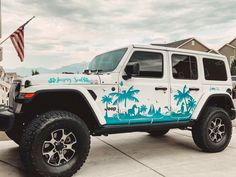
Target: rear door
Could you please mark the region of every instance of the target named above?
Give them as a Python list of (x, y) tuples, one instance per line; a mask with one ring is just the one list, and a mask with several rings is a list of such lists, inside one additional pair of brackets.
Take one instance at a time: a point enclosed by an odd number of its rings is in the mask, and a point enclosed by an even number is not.
[(196, 55), (182, 53), (170, 52), (169, 57), (170, 55), (170, 71), (171, 93), (171, 116), (173, 121), (182, 121), (191, 119), (191, 116), (202, 94), (201, 72), (199, 72), (200, 64), (198, 56)]

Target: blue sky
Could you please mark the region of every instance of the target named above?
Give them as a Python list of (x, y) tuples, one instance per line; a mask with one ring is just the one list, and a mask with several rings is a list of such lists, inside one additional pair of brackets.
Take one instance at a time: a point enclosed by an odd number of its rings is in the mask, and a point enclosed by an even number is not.
[(236, 0), (207, 0), (203, 1), (197, 0), (170, 0), (166, 1), (160, 0), (138, 0), (134, 1), (120, 0), (43, 0), (2, 0), (2, 10), (3, 38), (12, 32), (28, 19), (35, 15), (36, 17), (25, 29), (25, 62), (21, 63), (9, 39), (4, 45), (4, 59), (0, 64), (7, 68), (24, 67), (39, 67), (56, 68), (66, 65), (90, 60), (95, 55), (110, 49), (117, 48), (134, 43), (146, 44), (155, 43), (163, 43), (170, 42), (190, 37), (195, 37), (211, 48), (217, 49), (234, 38), (236, 37)]

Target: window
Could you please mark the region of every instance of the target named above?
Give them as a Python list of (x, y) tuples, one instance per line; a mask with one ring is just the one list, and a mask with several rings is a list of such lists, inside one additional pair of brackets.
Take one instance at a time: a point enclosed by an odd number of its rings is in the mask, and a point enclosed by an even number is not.
[(204, 58), (203, 61), (204, 69), (205, 79), (208, 80), (225, 81), (227, 80), (227, 77), (225, 65), (223, 61), (222, 60), (210, 59)]
[(236, 77), (232, 77), (232, 81), (236, 81)]
[(178, 79), (195, 80), (199, 79), (198, 78), (197, 62), (196, 57), (192, 56), (185, 55), (173, 54), (172, 57), (172, 70), (173, 78)]
[(135, 51), (132, 55), (130, 60), (129, 63), (138, 62), (140, 66), (140, 73), (138, 77), (147, 77), (162, 78), (163, 76), (163, 55), (160, 53), (151, 52)]
[(120, 62), (122, 58), (125, 54), (127, 50), (127, 48), (122, 48), (124, 49), (120, 49), (108, 52), (97, 56), (90, 62), (89, 67), (90, 70), (93, 71), (111, 72), (112, 71), (117, 67)]

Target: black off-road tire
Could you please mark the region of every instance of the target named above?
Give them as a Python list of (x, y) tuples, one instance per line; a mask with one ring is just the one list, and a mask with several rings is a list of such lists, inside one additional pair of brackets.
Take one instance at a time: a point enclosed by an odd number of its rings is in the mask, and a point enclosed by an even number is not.
[(169, 129), (164, 129), (166, 130), (159, 130), (147, 132), (151, 135), (149, 136), (157, 137), (161, 137), (168, 133), (169, 131)]
[[(192, 128), (192, 136), (194, 141), (197, 146), (205, 152), (213, 152), (211, 153), (223, 151), (228, 145), (231, 139), (232, 133), (232, 123), (230, 118), (228, 114), (224, 109), (217, 107), (209, 107), (197, 121)], [(220, 138), (218, 143), (218, 141), (213, 141), (210, 134), (211, 130), (208, 129), (214, 129), (211, 127), (214, 127), (213, 121), (217, 120), (216, 119), (216, 118), (221, 120), (224, 125), (224, 131), (225, 130), (220, 141)], [(218, 128), (214, 130), (217, 132), (219, 128)], [(220, 131), (222, 131), (223, 127), (221, 126), (222, 127)], [(219, 138), (219, 135), (215, 137)]]
[[(88, 129), (86, 125), (83, 120), (76, 115), (69, 112), (63, 111), (52, 111), (42, 114), (37, 117), (28, 125), (23, 134), (21, 139), (20, 148), (20, 154), (22, 162), (26, 169), (36, 175), (48, 177), (70, 177), (79, 170), (87, 158), (89, 152), (90, 146), (90, 134)], [(73, 133), (76, 138), (76, 144), (74, 148), (75, 152), (73, 157), (69, 161), (64, 163), (59, 166), (54, 166), (50, 164), (45, 160), (42, 151), (42, 147), (43, 149), (48, 136), (51, 136), (51, 133), (58, 129), (60, 130), (69, 129)]]
[(10, 130), (6, 131), (6, 135), (17, 144), (19, 145), (21, 140), (22, 135), (25, 127), (23, 122), (21, 120), (17, 119), (16, 118), (13, 126)]

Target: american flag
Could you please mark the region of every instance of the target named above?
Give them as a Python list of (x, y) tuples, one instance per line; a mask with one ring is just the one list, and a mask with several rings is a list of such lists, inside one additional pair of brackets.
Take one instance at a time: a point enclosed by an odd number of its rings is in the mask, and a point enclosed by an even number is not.
[(10, 38), (19, 57), (22, 63), (24, 59), (24, 26), (22, 26), (20, 27), (14, 32), (10, 35)]

